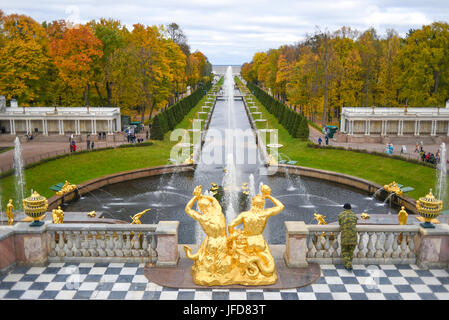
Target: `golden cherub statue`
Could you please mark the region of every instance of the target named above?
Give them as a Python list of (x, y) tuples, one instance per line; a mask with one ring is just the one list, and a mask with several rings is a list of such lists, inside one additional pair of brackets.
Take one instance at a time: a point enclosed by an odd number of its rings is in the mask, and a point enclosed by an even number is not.
[(140, 220), (141, 217), (147, 212), (151, 210), (152, 209), (147, 209), (145, 210), (140, 212), (131, 217), (132, 216), (130, 216), (132, 220), (131, 224), (142, 224)]
[(406, 225), (407, 223), (408, 217), (408, 213), (406, 211), (404, 206), (401, 206), (401, 209), (398, 214), (398, 220), (400, 225)]
[(14, 212), (13, 212), (15, 208), (13, 204), (12, 205), (13, 200), (11, 199), (9, 199), (9, 201), (7, 205), (6, 206), (6, 211), (5, 213), (8, 219), (8, 225), (12, 225), (14, 222)]
[(52, 219), (54, 224), (62, 224), (63, 222), (64, 216), (64, 212), (59, 205), (58, 208), (52, 210)]
[(384, 190), (388, 191), (386, 192), (395, 193), (397, 195), (401, 195), (403, 192), (401, 188), (399, 187), (395, 181), (393, 181), (393, 182), (387, 185), (384, 185)]
[(314, 213), (314, 219), (317, 220), (319, 226), (320, 225), (325, 225), (328, 223), (325, 221), (325, 217), (327, 217), (322, 215), (323, 214)]

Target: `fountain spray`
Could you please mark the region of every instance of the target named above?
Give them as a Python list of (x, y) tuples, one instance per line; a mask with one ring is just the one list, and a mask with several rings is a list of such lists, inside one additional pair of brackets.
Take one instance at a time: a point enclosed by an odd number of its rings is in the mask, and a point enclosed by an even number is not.
[(24, 193), (25, 187), (24, 167), (22, 153), (22, 147), (18, 136), (15, 140), (14, 155), (14, 159), (13, 166), (15, 174), (15, 184), (16, 206), (17, 208), (22, 206), (22, 201), (25, 197)]
[(438, 199), (443, 201), (443, 203), (446, 199), (447, 193), (447, 162), (446, 147), (445, 143), (442, 143), (440, 147), (440, 160), (437, 166), (436, 175), (437, 173), (437, 181), (435, 191), (436, 189), (436, 195)]

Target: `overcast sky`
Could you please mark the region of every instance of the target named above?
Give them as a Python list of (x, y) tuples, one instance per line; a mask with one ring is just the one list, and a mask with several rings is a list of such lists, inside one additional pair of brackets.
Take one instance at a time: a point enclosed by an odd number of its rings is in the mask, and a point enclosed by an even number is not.
[(80, 0), (76, 1), (56, 0), (0, 0), (0, 8), (7, 13), (17, 13), (29, 15), (40, 22), (61, 19), (82, 23), (103, 17), (117, 19), (131, 28), (134, 23), (153, 25), (167, 24), (173, 22), (178, 23), (186, 33), (192, 51), (201, 50), (213, 64), (240, 64), (251, 60), (254, 53), (287, 44), (292, 44), (303, 39), (306, 33), (313, 33), (318, 26), (321, 30), (333, 31), (343, 26), (350, 26), (361, 31), (374, 26), (380, 34), (384, 34), (387, 28), (393, 28), (403, 35), (411, 28), (417, 28), (435, 21), (449, 21), (449, 0), (324, 0), (195, 0), (162, 0), (158, 1), (146, 0), (123, 1), (115, 0)]

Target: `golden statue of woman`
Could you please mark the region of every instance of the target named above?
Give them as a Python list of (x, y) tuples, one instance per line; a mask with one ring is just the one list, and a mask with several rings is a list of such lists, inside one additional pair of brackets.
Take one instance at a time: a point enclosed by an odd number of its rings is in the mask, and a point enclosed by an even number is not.
[[(252, 205), (250, 210), (243, 212), (232, 221), (228, 227), (230, 240), (235, 239), (230, 250), (233, 258), (233, 265), (237, 265), (239, 270), (239, 276), (234, 283), (245, 285), (266, 285), (275, 283), (277, 280), (274, 258), (268, 245), (263, 236), (263, 232), (265, 228), (269, 218), (280, 213), (284, 209), (284, 205), (278, 200), (272, 196), (270, 187), (266, 185), (262, 185), (260, 194), (252, 198)], [(274, 207), (264, 209), (266, 199), (272, 200)], [(243, 223), (243, 231), (239, 230), (234, 230), (234, 228)]]
[(7, 205), (6, 206), (6, 212), (5, 212), (7, 216), (8, 220), (8, 225), (12, 225), (14, 222), (14, 214), (13, 212), (15, 208), (13, 204), (12, 205), (13, 200), (11, 199), (9, 199), (9, 201)]
[[(227, 246), (226, 221), (219, 203), (214, 197), (202, 195), (202, 186), (197, 186), (194, 190), (193, 197), (187, 204), (184, 211), (191, 217), (199, 222), (207, 236), (202, 243), (197, 253), (193, 255), (190, 247), (184, 246), (186, 257), (194, 261), (191, 271), (192, 278), (194, 283), (200, 285), (226, 285), (232, 283), (232, 275), (230, 272), (230, 263), (231, 259), (228, 253)], [(193, 204), (197, 201), (198, 207), (202, 213), (193, 210)]]

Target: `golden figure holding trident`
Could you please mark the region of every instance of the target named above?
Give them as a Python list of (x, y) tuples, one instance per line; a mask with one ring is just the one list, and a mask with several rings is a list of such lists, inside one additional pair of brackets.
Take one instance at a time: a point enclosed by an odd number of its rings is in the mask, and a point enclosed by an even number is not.
[(145, 210), (134, 215), (135, 216), (130, 216), (130, 217), (132, 220), (131, 224), (142, 224), (140, 220), (141, 217), (147, 212), (151, 210), (152, 209), (147, 209)]

